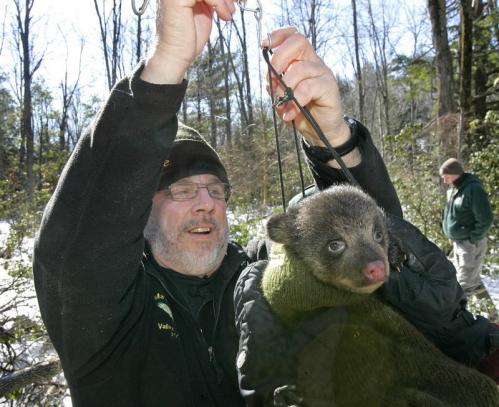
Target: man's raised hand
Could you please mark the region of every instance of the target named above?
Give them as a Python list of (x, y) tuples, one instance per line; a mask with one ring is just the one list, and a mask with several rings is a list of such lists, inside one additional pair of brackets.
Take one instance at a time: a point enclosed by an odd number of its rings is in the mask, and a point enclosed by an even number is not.
[(180, 83), (189, 67), (202, 50), (207, 42), (211, 33), (213, 17), (215, 13), (224, 21), (230, 20), (235, 10), (235, 0), (157, 0), (156, 37), (152, 53), (146, 62), (146, 66), (141, 76), (145, 80), (152, 83), (161, 83), (168, 84)]
[[(343, 144), (350, 136), (350, 129), (343, 119), (343, 111), (338, 87), (333, 74), (317, 54), (308, 40), (305, 36), (292, 27), (287, 27), (273, 31), (270, 35), (271, 45), (273, 52), (271, 62), (277, 72), (283, 74), (283, 79), (287, 86), (293, 89), (294, 95), (300, 105), (305, 106), (309, 109), (330, 142), (334, 146)], [(281, 118), (288, 123), (295, 119), (297, 130), (313, 145), (324, 146), (313, 129), (293, 102), (287, 102), (276, 109)], [(273, 77), (272, 84), (275, 96), (282, 96), (284, 89), (277, 79)], [(261, 45), (268, 46), (268, 40), (264, 40)]]

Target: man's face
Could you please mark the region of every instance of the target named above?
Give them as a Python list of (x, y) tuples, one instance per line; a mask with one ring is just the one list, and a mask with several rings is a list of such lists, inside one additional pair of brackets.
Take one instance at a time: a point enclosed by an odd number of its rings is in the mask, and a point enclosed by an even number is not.
[[(152, 210), (144, 234), (151, 245), (153, 256), (159, 264), (182, 274), (197, 276), (209, 275), (218, 269), (226, 253), (228, 241), (228, 229), (225, 200), (210, 197), (207, 188), (199, 188), (196, 196), (190, 200), (180, 201), (174, 201), (167, 191), (158, 191), (153, 198)], [(208, 184), (220, 181), (216, 176), (209, 174), (203, 174), (183, 178), (174, 184), (189, 182), (191, 183)]]
[(456, 179), (457, 180), (459, 177), (459, 175), (451, 174), (441, 174), (441, 177), (444, 183), (448, 185), (452, 185)]

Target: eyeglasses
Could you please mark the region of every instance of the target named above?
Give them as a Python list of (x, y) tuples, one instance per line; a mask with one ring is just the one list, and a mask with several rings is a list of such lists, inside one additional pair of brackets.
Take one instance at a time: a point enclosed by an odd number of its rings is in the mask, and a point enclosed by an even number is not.
[(164, 190), (170, 195), (172, 200), (177, 201), (185, 201), (193, 199), (196, 197), (200, 188), (206, 188), (211, 198), (215, 199), (228, 201), (230, 196), (231, 189), (229, 184), (221, 182), (217, 182), (205, 184), (186, 182), (182, 182), (178, 183), (174, 183)]

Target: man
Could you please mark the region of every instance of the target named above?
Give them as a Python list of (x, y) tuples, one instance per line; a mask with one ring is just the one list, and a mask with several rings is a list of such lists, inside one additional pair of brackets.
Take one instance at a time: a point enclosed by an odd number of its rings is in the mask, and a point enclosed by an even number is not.
[(236, 278), (247, 262), (244, 252), (234, 244), (228, 244), (226, 205), (230, 192), (227, 174), (217, 155), (197, 133), (185, 128), (177, 129), (176, 115), (185, 93), (186, 82), (183, 78), (189, 66), (208, 40), (214, 12), (223, 20), (229, 20), (235, 9), (233, 0), (164, 0), (159, 2), (157, 36), (152, 55), (131, 76), (117, 84), (89, 132), (79, 142), (61, 177), (59, 184), (45, 212), (36, 245), (34, 261), (35, 282), (43, 318), (60, 359), (69, 385), (74, 406), (242, 406), (234, 363), (237, 346), (232, 296)]
[[(178, 129), (176, 116), (186, 88), (185, 72), (209, 39), (214, 13), (228, 21), (235, 9), (233, 0), (162, 0), (158, 2), (157, 37), (151, 56), (130, 77), (119, 82), (88, 133), (82, 137), (64, 170), (56, 190), (45, 211), (35, 249), (34, 266), (35, 283), (43, 319), (61, 360), (75, 406), (239, 406), (245, 404), (238, 388), (235, 363), (238, 346), (233, 303), (234, 284), (249, 259), (237, 245), (227, 242), (226, 204), (230, 194), (227, 174), (217, 155), (197, 133), (184, 127)], [(272, 42), (278, 44), (291, 35), (298, 40), (282, 48), (292, 51), (290, 57), (303, 48), (302, 60), (308, 61), (286, 74), (300, 101), (308, 105), (333, 145), (340, 148), (356, 139), (357, 122), (344, 122), (337, 87), (332, 74), (312, 50), (305, 38), (292, 29), (282, 29), (272, 34)], [(401, 214), (398, 200), (378, 153), (373, 162), (364, 162), (371, 174), (359, 174), (360, 181), (382, 206)], [(309, 145), (310, 156), (320, 153), (320, 144), (311, 130), (288, 105), (279, 109), (288, 122), (294, 117)], [(472, 321), (469, 328), (481, 338), (478, 352), (484, 355), (487, 326), (483, 321)], [(361, 152), (356, 147), (343, 157), (351, 167), (360, 162)], [(276, 68), (284, 70), (291, 59), (276, 51)], [(331, 168), (327, 159), (313, 170), (321, 173)], [(361, 147), (375, 152), (368, 139)], [(307, 88), (299, 90), (302, 79), (308, 82)], [(330, 184), (334, 174), (323, 181)], [(370, 183), (372, 173), (378, 180)]]
[(458, 280), (467, 294), (472, 294), (484, 289), (480, 278), (480, 274), (487, 249), (487, 239), (486, 234), (492, 224), (493, 216), (487, 195), (478, 177), (470, 173), (466, 173), (461, 162), (454, 158), (450, 158), (441, 165), (439, 172), (444, 183), (450, 187), (447, 193), (447, 200), (442, 223), (444, 234), (451, 240), (453, 247), (453, 257), (452, 261), (456, 269)]

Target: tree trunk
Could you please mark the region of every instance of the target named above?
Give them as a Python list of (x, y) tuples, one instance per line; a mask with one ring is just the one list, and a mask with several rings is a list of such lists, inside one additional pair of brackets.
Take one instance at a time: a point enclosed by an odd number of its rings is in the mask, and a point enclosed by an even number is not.
[(102, 46), (105, 62), (108, 86), (110, 90), (115, 83), (118, 76), (118, 71), (122, 57), (121, 52), (122, 34), (121, 11), (121, 0), (113, 0), (113, 4), (111, 12), (111, 19), (112, 23), (111, 32), (111, 45), (108, 44), (108, 17), (103, 16), (97, 0), (94, 0), (94, 4), (98, 19), (101, 37)]
[(310, 29), (310, 40), (313, 47), (313, 49), (317, 51), (317, 23), (316, 18), (317, 0), (311, 0), (310, 5), (310, 17), (309, 21)]
[(471, 91), (472, 69), (473, 47), (473, 20), (471, 0), (460, 0), (460, 56), (460, 80), (459, 84), (460, 88), (460, 120), (458, 146), (458, 156), (460, 156), (465, 135), (468, 129), (468, 123), (471, 104)]
[[(475, 51), (474, 59), (475, 65), (474, 78), (475, 96), (472, 100), (473, 110), (475, 117), (482, 120), (485, 118), (487, 111), (487, 88), (488, 76), (487, 72), (488, 60), (487, 56), (489, 40), (493, 34), (488, 31), (489, 30), (479, 25), (474, 27), (474, 44), (473, 44)], [(475, 19), (481, 19), (484, 8), (483, 0), (477, 0), (475, 3), (475, 9), (474, 13)], [(489, 14), (492, 10), (490, 1), (489, 4)], [(498, 29), (496, 26), (495, 28), (496, 32)]]
[(360, 49), (358, 31), (357, 13), (356, 4), (356, 0), (352, 0), (353, 18), (354, 40), (356, 66), (355, 76), (357, 81), (359, 103), (358, 101), (359, 117), (360, 122), (364, 123), (364, 94), (362, 78), (362, 68), (360, 62), (360, 55), (359, 57)]
[(113, 0), (112, 17), (113, 24), (112, 49), (112, 69), (111, 76), (112, 82), (110, 85), (110, 89), (116, 83), (118, 76), (118, 72), (121, 60), (121, 32), (122, 28), (121, 17), (121, 7), (122, 3), (121, 0)]
[(136, 62), (137, 64), (140, 60), (142, 56), (142, 51), (141, 47), (142, 43), (142, 16), (140, 13), (137, 17), (136, 41)]
[(224, 78), (224, 87), (225, 109), (225, 130), (226, 142), (230, 147), (232, 143), (232, 129), (231, 106), (230, 94), (229, 67), (229, 58), (226, 54), (230, 53), (230, 46), (227, 47), (227, 51), (225, 51), (225, 44), (220, 22), (220, 21), (217, 17), (216, 23), (219, 35), (219, 39), (221, 55), (223, 60)]
[(456, 111), (454, 96), (454, 90), (452, 60), (448, 40), (447, 30), (446, 7), (445, 0), (428, 0), (427, 4), (431, 20), (433, 44), (436, 52), (437, 73), (439, 80), (438, 105), (438, 112), (439, 116)]
[(242, 11), (241, 14), (242, 36), (238, 35), (241, 42), (241, 47), (243, 59), (243, 76), (245, 79), (245, 92), (246, 98), (247, 115), (246, 130), (249, 136), (252, 134), (253, 126), (251, 126), (254, 122), (252, 100), (251, 89), (250, 74), (249, 69), (247, 49), (247, 45), (246, 26), (244, 18), (244, 11)]
[(32, 95), (32, 80), (34, 74), (41, 64), (41, 58), (37, 63), (33, 64), (31, 52), (33, 46), (30, 42), (31, 12), (34, 4), (34, 0), (25, 0), (24, 5), (24, 15), (22, 15), (20, 0), (16, 0), (15, 4), (17, 11), (16, 16), (22, 48), (22, 73), (23, 91), (21, 121), (21, 126), (20, 124), (22, 144), (20, 151), (20, 161), (25, 164), (24, 167), (26, 178), (25, 182), (27, 195), (27, 199), (31, 201), (34, 192), (35, 182), (33, 170), (34, 160), (34, 139), (33, 118)]
[(216, 88), (214, 82), (214, 67), (213, 69), (214, 57), (213, 49), (210, 39), (207, 44), (208, 52), (208, 69), (209, 85), (210, 91), (207, 93), (209, 105), (210, 127), (210, 142), (211, 146), (215, 149), (217, 148), (217, 134), (216, 111), (216, 104), (215, 100), (216, 96)]
[(201, 82), (199, 78), (199, 75), (197, 75), (196, 80), (196, 104), (197, 120), (197, 124), (196, 128), (199, 130), (201, 129), (202, 119), (202, 110), (201, 105), (202, 101), (201, 86)]
[(68, 112), (71, 102), (71, 97), (69, 93), (67, 78), (67, 71), (66, 69), (64, 80), (60, 85), (62, 100), (62, 108), (61, 115), (59, 123), (59, 136), (58, 134), (59, 142), (59, 150), (62, 151), (66, 150), (67, 146), (66, 141), (66, 136), (68, 124)]
[[(379, 110), (380, 118), (380, 136), (382, 139), (391, 132), (390, 109), (390, 99), (388, 83), (388, 63), (386, 47), (387, 39), (389, 32), (389, 27), (385, 17), (384, 1), (382, 4), (382, 26), (380, 30), (376, 24), (377, 17), (374, 16), (371, 0), (368, 0), (368, 11), (372, 33), (370, 33), (373, 44), (374, 56), (376, 66), (375, 69), (377, 81), (377, 85), (380, 92), (382, 101), (383, 103)], [(392, 145), (390, 144), (390, 151), (393, 151)], [(383, 132), (383, 124), (385, 128)]]
[[(244, 85), (239, 75), (240, 74), (236, 68), (234, 58), (231, 52), (227, 53), (229, 63), (236, 83), (238, 95), (239, 105), (239, 109), (241, 118), (240, 120), (242, 126), (246, 126), (249, 121), (248, 115), (247, 113), (245, 100), (244, 93)], [(225, 43), (227, 49), (229, 49), (228, 43)], [(233, 25), (236, 29), (237, 34), (237, 27), (235, 24)]]

